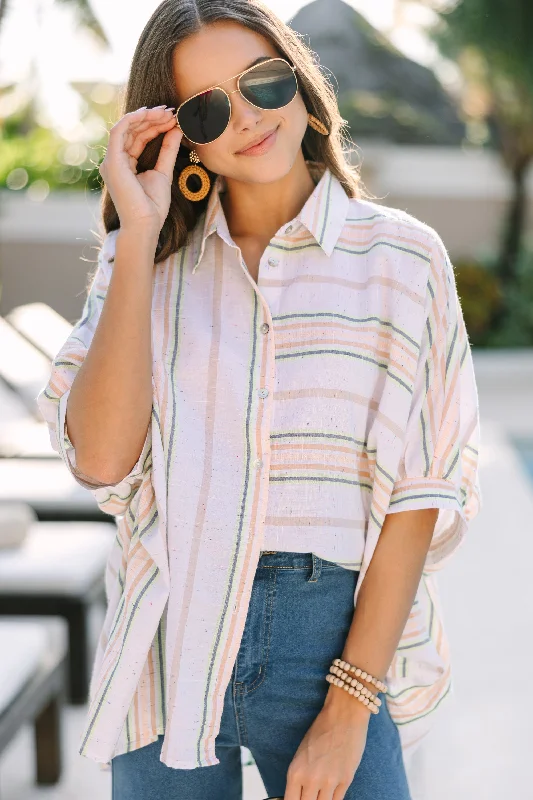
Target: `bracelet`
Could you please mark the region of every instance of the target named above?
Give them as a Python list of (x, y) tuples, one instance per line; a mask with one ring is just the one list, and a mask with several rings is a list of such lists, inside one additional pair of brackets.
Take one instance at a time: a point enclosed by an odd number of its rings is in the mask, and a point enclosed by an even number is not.
[(329, 672), (326, 676), (326, 680), (330, 683), (344, 689), (346, 691), (365, 705), (369, 709), (372, 714), (378, 714), (379, 710), (378, 706), (371, 702), (368, 697), (363, 696), (361, 692)]
[(366, 697), (377, 706), (381, 706), (382, 703), (380, 699), (369, 690), (364, 684), (359, 681), (355, 677), (351, 677), (348, 673), (337, 667), (332, 664), (330, 667), (330, 672), (339, 677), (343, 681), (354, 687), (364, 697)]
[(383, 682), (364, 671), (356, 667), (341, 659), (335, 658), (332, 663), (345, 671), (350, 671), (357, 677), (361, 678), (366, 681), (375, 685), (378, 690), (383, 693), (387, 693), (387, 687)]

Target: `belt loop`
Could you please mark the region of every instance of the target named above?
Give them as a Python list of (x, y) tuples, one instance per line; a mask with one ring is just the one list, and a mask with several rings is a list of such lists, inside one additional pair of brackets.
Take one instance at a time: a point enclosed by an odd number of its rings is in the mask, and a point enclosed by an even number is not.
[(314, 553), (312, 553), (313, 566), (311, 575), (308, 579), (308, 582), (317, 582), (319, 577), (321, 573), (322, 559)]

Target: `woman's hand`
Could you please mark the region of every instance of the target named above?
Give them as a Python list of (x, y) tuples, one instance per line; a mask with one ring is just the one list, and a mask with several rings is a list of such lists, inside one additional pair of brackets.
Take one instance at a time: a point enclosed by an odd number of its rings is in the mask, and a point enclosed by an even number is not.
[[(106, 154), (100, 165), (99, 170), (112, 198), (120, 220), (121, 229), (138, 229), (139, 225), (149, 225), (159, 234), (169, 212), (174, 167), (183, 134), (171, 109), (156, 107), (149, 109), (140, 109), (126, 114), (111, 128)], [(165, 133), (155, 168), (137, 175), (137, 162), (146, 145), (161, 133)]]
[(365, 706), (336, 687), (337, 696), (332, 696), (333, 687), (331, 687), (323, 707), (304, 737), (289, 766), (284, 800), (343, 800), (362, 758), (366, 743), (368, 724), (370, 713)]

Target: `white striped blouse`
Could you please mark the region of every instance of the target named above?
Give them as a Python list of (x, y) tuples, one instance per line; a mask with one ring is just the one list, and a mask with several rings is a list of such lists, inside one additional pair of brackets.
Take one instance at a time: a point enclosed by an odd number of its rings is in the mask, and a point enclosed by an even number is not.
[(74, 449), (66, 433), (65, 414), (70, 387), (91, 343), (105, 299), (113, 265), (116, 230), (106, 235), (82, 315), (54, 360), (49, 382), (38, 396), (39, 407), (49, 427), (51, 442), (79, 483), (92, 491), (101, 509), (117, 517), (117, 535), (106, 568), (107, 611), (92, 672), (89, 709), (79, 752), (101, 763), (164, 736), (161, 760), (170, 767), (190, 769), (219, 763), (214, 751), (225, 694), (240, 644), (259, 555), (263, 549), (308, 551), (359, 572), (354, 607), (387, 514), (408, 509), (439, 508), (439, 514), (416, 599), (387, 676), (387, 701), (405, 751), (413, 749), (429, 729), (435, 711), (451, 688), (450, 658), (433, 575), (458, 547), (481, 503), (478, 479), (479, 426), (477, 393), (470, 348), (448, 253), (436, 231), (404, 212), (366, 200), (348, 198), (338, 179), (326, 168), (299, 214), (276, 233), (261, 257), (256, 284), (230, 234), (220, 200), (225, 181), (219, 176), (204, 212), (185, 246), (154, 268), (152, 312), (153, 410), (144, 448), (132, 472), (117, 486), (100, 485), (77, 472)]

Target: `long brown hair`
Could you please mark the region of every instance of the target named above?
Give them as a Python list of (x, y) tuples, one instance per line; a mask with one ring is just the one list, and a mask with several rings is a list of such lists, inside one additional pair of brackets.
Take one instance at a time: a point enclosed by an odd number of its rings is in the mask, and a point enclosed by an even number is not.
[[(339, 179), (349, 197), (367, 197), (357, 167), (351, 164), (347, 145), (350, 141), (344, 129), (345, 123), (340, 114), (334, 89), (320, 67), (317, 55), (303, 42), (302, 37), (281, 20), (260, 0), (164, 0), (154, 12), (142, 32), (135, 50), (122, 102), (120, 117), (142, 106), (153, 107), (164, 103), (175, 107), (179, 106), (173, 75), (173, 55), (176, 45), (208, 24), (220, 21), (234, 21), (264, 36), (296, 69), (300, 92), (308, 111), (324, 123), (330, 132), (329, 136), (324, 136), (308, 126), (302, 144), (305, 159), (324, 165)], [(180, 146), (174, 170), (169, 213), (160, 233), (155, 262), (159, 263), (183, 246), (208, 202), (209, 195), (202, 201), (191, 202), (183, 196), (178, 187), (178, 178), (181, 171), (189, 162), (189, 149)], [(163, 138), (161, 134), (146, 145), (138, 160), (137, 173), (154, 168)], [(120, 221), (108, 190), (104, 185), (102, 197), (102, 216), (106, 233), (119, 227)], [(208, 170), (212, 183), (217, 176)]]

